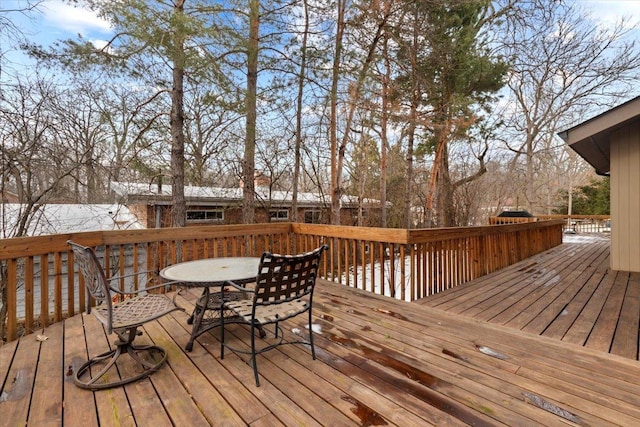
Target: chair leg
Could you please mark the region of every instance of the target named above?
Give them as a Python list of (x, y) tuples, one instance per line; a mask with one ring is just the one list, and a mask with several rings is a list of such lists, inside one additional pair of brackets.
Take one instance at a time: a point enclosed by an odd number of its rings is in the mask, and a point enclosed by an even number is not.
[(313, 330), (312, 319), (311, 306), (308, 311), (309, 321), (309, 342), (311, 347), (311, 351), (313, 360), (317, 359), (316, 358), (314, 343), (313, 336)]
[(224, 311), (222, 308), (220, 311), (220, 339), (221, 343), (220, 352), (220, 360), (224, 359), (225, 337), (225, 332), (224, 315)]
[(209, 294), (208, 288), (205, 287), (202, 294), (196, 302), (194, 310), (187, 323), (192, 325), (192, 332), (189, 340), (184, 349), (189, 352), (193, 349), (193, 344), (201, 328), (201, 325), (208, 306)]
[(257, 357), (255, 343), (255, 325), (251, 323), (251, 357), (250, 361), (252, 361), (253, 368), (256, 385), (258, 388), (260, 385), (258, 372), (257, 361)]

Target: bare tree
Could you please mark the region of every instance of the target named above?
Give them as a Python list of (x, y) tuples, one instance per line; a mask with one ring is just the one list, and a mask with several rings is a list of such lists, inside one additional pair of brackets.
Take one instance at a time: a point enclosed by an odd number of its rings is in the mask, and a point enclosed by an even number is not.
[[(26, 0), (19, 2), (0, 2), (0, 78), (10, 75), (16, 76), (14, 67), (10, 62), (9, 56), (11, 52), (19, 50), (20, 46), (25, 43), (29, 36), (17, 23), (16, 16), (20, 15), (28, 19), (33, 19), (38, 12), (43, 0)], [(2, 95), (2, 90), (0, 90), (0, 98)], [(3, 79), (0, 79), (1, 86)]]
[[(37, 76), (36, 78), (24, 80), (18, 79), (13, 86), (5, 85), (3, 89), (3, 97), (0, 103), (0, 194), (2, 198), (0, 205), (0, 227), (1, 239), (26, 236), (34, 223), (38, 221), (41, 207), (49, 202), (60, 198), (64, 193), (65, 184), (79, 167), (70, 153), (74, 153), (74, 147), (68, 146), (62, 132), (63, 122), (58, 109), (53, 103), (65, 96), (58, 93), (53, 84)], [(4, 336), (7, 311), (7, 286), (6, 265), (3, 261), (0, 265), (0, 293), (1, 297), (0, 318), (0, 337)], [(6, 209), (10, 194), (16, 200), (18, 208), (9, 213)]]
[(532, 1), (508, 20), (504, 53), (511, 61), (511, 69), (508, 82), (511, 113), (506, 124), (511, 133), (506, 139), (506, 145), (524, 164), (523, 178), (525, 189), (521, 195), (529, 210), (545, 209), (547, 196), (549, 192), (549, 181), (544, 178), (548, 156), (556, 156), (562, 144), (555, 135), (558, 130), (575, 123), (587, 114), (615, 104), (635, 91), (640, 72), (640, 52), (635, 40), (625, 39), (630, 30), (624, 18), (613, 27), (600, 27), (577, 3), (565, 2)]

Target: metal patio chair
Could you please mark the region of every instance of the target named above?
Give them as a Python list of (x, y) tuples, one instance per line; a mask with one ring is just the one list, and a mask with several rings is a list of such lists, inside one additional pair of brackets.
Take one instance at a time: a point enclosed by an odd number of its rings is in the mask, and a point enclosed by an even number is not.
[[(312, 358), (316, 358), (313, 340), (312, 319), (312, 306), (313, 292), (322, 252), (329, 248), (326, 244), (310, 252), (297, 255), (279, 255), (266, 252), (262, 255), (254, 289), (249, 289), (229, 281), (222, 287), (221, 332), (221, 359), (224, 359), (224, 348), (229, 347), (232, 351), (251, 355), (249, 362), (253, 367), (256, 386), (260, 386), (256, 356), (284, 344), (302, 344), (310, 346)], [(250, 326), (251, 336), (251, 351), (245, 351), (230, 347), (225, 341), (225, 315), (234, 317), (234, 323), (243, 323)], [(284, 341), (284, 333), (279, 323), (304, 313), (308, 313), (308, 340)], [(255, 342), (256, 331), (269, 324), (275, 324), (274, 335), (278, 341), (258, 349)], [(224, 293), (227, 286), (252, 294), (252, 298), (236, 300), (226, 300)]]
[[(143, 333), (137, 329), (144, 324), (159, 318), (176, 310), (182, 310), (166, 294), (148, 293), (149, 290), (167, 287), (169, 283), (148, 287), (132, 292), (123, 292), (109, 285), (112, 281), (147, 273), (143, 272), (125, 276), (118, 276), (107, 279), (93, 249), (68, 241), (73, 251), (75, 262), (84, 279), (84, 283), (87, 290), (87, 314), (92, 313), (105, 326), (107, 334), (115, 333), (118, 337), (114, 344), (116, 348), (91, 358), (75, 371), (73, 379), (75, 384), (84, 389), (97, 390), (120, 386), (143, 378), (158, 370), (167, 359), (166, 351), (161, 347), (153, 345), (134, 345), (134, 338)], [(135, 362), (136, 368), (130, 373), (124, 374), (115, 370), (116, 363), (123, 355), (127, 355)], [(91, 308), (89, 297), (94, 297), (97, 306)], [(124, 299), (119, 302), (112, 302), (118, 294)]]

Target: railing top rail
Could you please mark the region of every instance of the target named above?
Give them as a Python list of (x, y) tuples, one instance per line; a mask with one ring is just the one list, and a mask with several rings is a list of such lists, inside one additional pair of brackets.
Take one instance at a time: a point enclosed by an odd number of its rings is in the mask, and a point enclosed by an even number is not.
[(577, 215), (573, 214), (571, 215), (553, 214), (551, 215), (537, 215), (538, 218), (551, 219), (584, 219), (605, 220), (610, 219), (612, 215)]
[(74, 240), (84, 245), (91, 246), (146, 243), (161, 241), (186, 240), (231, 237), (247, 235), (270, 235), (280, 233), (287, 233), (317, 235), (329, 238), (333, 237), (367, 241), (406, 244), (480, 236), (490, 234), (540, 228), (555, 224), (564, 224), (562, 218), (528, 223), (463, 227), (424, 229), (400, 229), (289, 223), (273, 223), (267, 224), (208, 226), (154, 229), (105, 231), (69, 233), (32, 237), (11, 238), (0, 241), (0, 260), (12, 259), (28, 256), (34, 256), (56, 252), (68, 251), (67, 240)]
[(301, 234), (316, 235), (328, 237), (346, 238), (356, 240), (404, 244), (408, 243), (408, 230), (404, 229), (348, 226), (328, 225), (292, 223), (292, 232), (295, 234)]
[(421, 229), (409, 230), (409, 243), (418, 243), (430, 241), (446, 240), (458, 238), (465, 238), (489, 235), (504, 232), (511, 232), (549, 227), (551, 225), (564, 225), (564, 220), (543, 220), (545, 221), (527, 222), (510, 224), (488, 225), (484, 226), (462, 227), (437, 228), (431, 229)]
[(247, 235), (270, 235), (280, 233), (288, 233), (292, 230), (290, 222), (264, 225), (266, 224), (209, 226), (153, 229), (105, 231), (69, 233), (41, 236), (4, 239), (0, 241), (0, 260), (10, 259), (28, 256), (34, 256), (56, 252), (63, 252), (68, 251), (67, 240), (72, 240), (87, 246), (145, 243), (161, 241), (184, 240), (224, 237), (233, 237)]
[(558, 219), (526, 223), (479, 226), (424, 229), (400, 229), (342, 226), (292, 223), (292, 231), (297, 234), (309, 234), (350, 239), (401, 244), (409, 244), (429, 241), (446, 240), (458, 238), (466, 238), (502, 232), (509, 232), (542, 228), (552, 225), (562, 225), (565, 221)]

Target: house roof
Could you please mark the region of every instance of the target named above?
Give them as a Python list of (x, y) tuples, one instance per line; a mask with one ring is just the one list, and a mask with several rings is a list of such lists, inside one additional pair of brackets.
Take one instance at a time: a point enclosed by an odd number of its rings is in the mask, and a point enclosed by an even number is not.
[(640, 120), (640, 96), (573, 127), (558, 134), (569, 146), (594, 167), (597, 173), (603, 175), (608, 175), (610, 170), (610, 137), (613, 132), (636, 121)]
[[(150, 204), (171, 204), (172, 186), (164, 186), (159, 190), (156, 186), (143, 183), (117, 182), (111, 182), (111, 189), (128, 203), (142, 202)], [(242, 188), (184, 186), (184, 190), (187, 203), (192, 205), (205, 204), (240, 204), (243, 199), (243, 192)], [(256, 187), (256, 200), (267, 200), (272, 203), (291, 204), (292, 200), (292, 191), (272, 190), (270, 193), (268, 187)], [(298, 192), (298, 205), (303, 206), (326, 206), (330, 204), (330, 196), (326, 194), (306, 192)], [(341, 201), (342, 206), (356, 206), (359, 199), (355, 196), (343, 195)], [(374, 204), (379, 205), (379, 200), (365, 199), (364, 204)]]
[[(126, 206), (115, 204), (45, 204), (33, 215), (33, 219), (28, 228), (28, 235), (32, 236), (90, 231), (104, 231), (122, 229), (140, 229), (144, 228), (134, 215)], [(3, 232), (3, 237), (11, 237), (19, 217), (24, 210), (25, 205), (14, 203), (7, 203), (2, 205), (5, 222)]]

